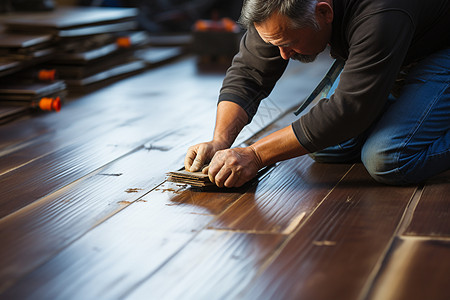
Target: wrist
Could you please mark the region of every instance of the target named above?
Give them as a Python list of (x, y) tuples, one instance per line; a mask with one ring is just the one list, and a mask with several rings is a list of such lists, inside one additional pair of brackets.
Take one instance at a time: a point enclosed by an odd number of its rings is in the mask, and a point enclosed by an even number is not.
[(248, 147), (252, 153), (254, 157), (254, 160), (257, 166), (258, 171), (259, 170), (264, 167), (265, 167), (265, 165), (261, 158), (261, 157), (258, 152), (256, 148), (252, 145), (248, 146)]
[(216, 138), (212, 138), (214, 139), (210, 142), (214, 145), (216, 151), (226, 149), (231, 147), (231, 143), (225, 140), (218, 139)]
[(263, 138), (251, 145), (252, 148), (255, 154), (258, 158), (258, 160), (261, 166), (267, 166), (275, 163), (281, 161), (302, 155), (307, 153), (305, 149), (301, 146), (296, 137), (290, 125)]

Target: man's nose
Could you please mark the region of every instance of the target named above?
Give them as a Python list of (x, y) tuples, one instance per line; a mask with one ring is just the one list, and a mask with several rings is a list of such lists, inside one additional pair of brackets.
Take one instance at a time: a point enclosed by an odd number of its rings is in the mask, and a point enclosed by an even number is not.
[(286, 60), (289, 60), (293, 53), (292, 49), (291, 49), (288, 47), (279, 47), (281, 57)]

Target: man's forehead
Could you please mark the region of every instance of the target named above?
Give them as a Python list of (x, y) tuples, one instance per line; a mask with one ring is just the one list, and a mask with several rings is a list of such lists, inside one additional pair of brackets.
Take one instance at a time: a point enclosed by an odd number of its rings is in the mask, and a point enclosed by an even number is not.
[(282, 40), (285, 36), (289, 28), (290, 23), (288, 21), (287, 17), (281, 15), (275, 12), (273, 15), (263, 22), (255, 24), (254, 25), (260, 36), (265, 42), (269, 42), (278, 40)]

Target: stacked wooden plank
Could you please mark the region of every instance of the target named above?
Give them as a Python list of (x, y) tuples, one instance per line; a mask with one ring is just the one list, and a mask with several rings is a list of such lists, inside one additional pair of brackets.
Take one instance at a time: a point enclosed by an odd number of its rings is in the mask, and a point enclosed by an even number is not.
[(48, 60), (55, 51), (52, 41), (52, 36), (48, 34), (34, 34), (5, 32), (4, 29), (0, 28), (0, 76), (8, 75), (32, 65)]
[(185, 170), (181, 170), (179, 171), (173, 171), (168, 173), (168, 177), (167, 180), (172, 182), (184, 184), (187, 184), (193, 187), (197, 187), (199, 188), (203, 187), (212, 186), (214, 185), (209, 179), (208, 175), (201, 172), (190, 172)]
[(65, 97), (66, 91), (66, 86), (64, 82), (60, 81), (55, 81), (55, 70), (42, 69), (39, 65), (51, 59), (55, 52), (55, 46), (52, 35), (39, 33), (18, 33), (5, 31), (2, 27), (0, 30), (0, 74), (1, 79), (0, 84), (0, 121), (4, 121), (15, 115), (20, 114), (27, 111), (31, 108), (37, 108), (43, 110), (59, 110), (61, 98)]
[(139, 70), (144, 69), (144, 63), (133, 60), (131, 49), (145, 41), (145, 34), (129, 34), (137, 28), (137, 23), (135, 19), (137, 15), (137, 10), (133, 8), (65, 7), (60, 7), (53, 11), (36, 13), (23, 13), (6, 16), (3, 21), (4, 25), (9, 31), (45, 34), (51, 35), (58, 49), (49, 64), (53, 68), (57, 69), (60, 78), (65, 80), (70, 89), (73, 86), (85, 86)]
[[(175, 49), (148, 49), (149, 39), (147, 34), (137, 30), (137, 9), (131, 8), (81, 7), (66, 7), (62, 6), (52, 11), (38, 12), (0, 14), (0, 123), (19, 113), (28, 112), (30, 108), (44, 108), (40, 103), (44, 97), (49, 110), (59, 110), (60, 104), (68, 90), (76, 91), (96, 88), (143, 70), (150, 65), (171, 59), (182, 54), (179, 48)], [(53, 99), (48, 106), (48, 97)]]

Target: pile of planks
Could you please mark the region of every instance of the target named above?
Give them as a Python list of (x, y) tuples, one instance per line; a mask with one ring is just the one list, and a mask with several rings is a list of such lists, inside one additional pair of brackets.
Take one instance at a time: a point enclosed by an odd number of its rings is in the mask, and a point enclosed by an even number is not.
[(191, 172), (184, 170), (180, 170), (182, 171), (173, 171), (168, 173), (167, 176), (168, 174), (167, 180), (171, 182), (185, 184), (189, 185), (196, 188), (200, 188), (205, 187), (214, 186), (214, 185), (209, 179), (208, 175), (201, 172)]

